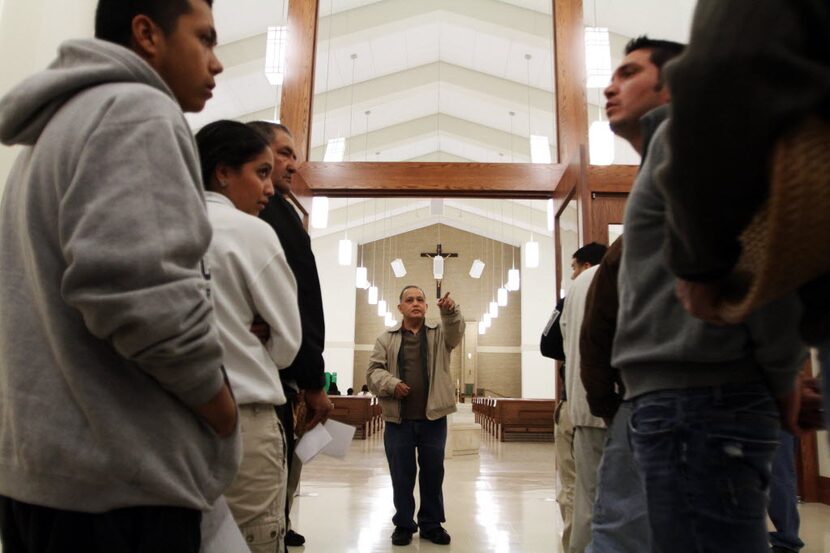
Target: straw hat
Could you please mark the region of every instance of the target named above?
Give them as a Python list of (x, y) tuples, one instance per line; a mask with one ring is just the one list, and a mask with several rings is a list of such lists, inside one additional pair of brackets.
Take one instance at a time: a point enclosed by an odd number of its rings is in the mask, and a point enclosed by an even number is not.
[(755, 309), (794, 290), (821, 275), (830, 272), (830, 124), (817, 118), (811, 118), (803, 125), (777, 142), (774, 152), (769, 199), (740, 236), (742, 253), (728, 282), (726, 298), (720, 306), (720, 316), (728, 322), (736, 323), (741, 321)]

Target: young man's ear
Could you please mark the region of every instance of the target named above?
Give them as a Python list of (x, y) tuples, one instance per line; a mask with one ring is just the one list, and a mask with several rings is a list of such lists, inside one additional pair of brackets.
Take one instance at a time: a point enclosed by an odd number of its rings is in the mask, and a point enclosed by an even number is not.
[(138, 15), (132, 19), (132, 42), (135, 50), (138, 54), (147, 59), (153, 59), (156, 57), (162, 36), (162, 30), (151, 18), (145, 15)]

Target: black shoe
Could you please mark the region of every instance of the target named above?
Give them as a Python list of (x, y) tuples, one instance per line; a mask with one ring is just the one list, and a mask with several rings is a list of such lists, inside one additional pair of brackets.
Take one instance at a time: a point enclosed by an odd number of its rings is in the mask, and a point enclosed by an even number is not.
[(397, 545), (401, 546), (410, 544), (412, 540), (412, 536), (413, 532), (405, 528), (396, 526), (391, 538), (393, 545)]
[(771, 553), (797, 553), (796, 551), (782, 546), (772, 546), (771, 549)]
[(430, 541), (435, 544), (444, 545), (450, 544), (451, 538), (444, 528), (438, 526), (428, 530), (420, 530), (420, 536)]
[(297, 533), (290, 529), (286, 534), (284, 540), (286, 546), (298, 547), (303, 545), (305, 542), (305, 537)]

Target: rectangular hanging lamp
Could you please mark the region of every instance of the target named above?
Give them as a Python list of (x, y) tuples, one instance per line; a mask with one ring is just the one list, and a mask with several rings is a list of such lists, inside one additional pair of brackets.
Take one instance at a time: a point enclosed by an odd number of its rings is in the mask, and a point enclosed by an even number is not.
[(339, 240), (338, 257), (339, 265), (343, 266), (347, 266), (351, 265), (352, 259), (352, 241), (346, 238)]
[(470, 277), (477, 279), (481, 277), (482, 274), (485, 267), (485, 263), (479, 259), (475, 259), (472, 263), (469, 273)]
[(327, 228), (329, 207), (329, 198), (325, 196), (314, 196), (312, 200), (312, 206), (310, 220), (311, 228), (319, 229), (323, 229)]
[(533, 240), (529, 240), (525, 245), (525, 268), (537, 268), (539, 265), (539, 243)]
[(355, 279), (356, 283), (356, 287), (360, 289), (365, 289), (369, 287), (368, 276), (368, 268), (361, 266), (356, 268), (356, 277)]
[(511, 291), (518, 291), (520, 288), (520, 273), (518, 269), (510, 269), (508, 272), (508, 282), (506, 288)]
[(406, 275), (407, 273), (403, 262), (401, 258), (396, 258), (391, 262), (391, 266), (394, 274), (396, 278), (400, 278)]

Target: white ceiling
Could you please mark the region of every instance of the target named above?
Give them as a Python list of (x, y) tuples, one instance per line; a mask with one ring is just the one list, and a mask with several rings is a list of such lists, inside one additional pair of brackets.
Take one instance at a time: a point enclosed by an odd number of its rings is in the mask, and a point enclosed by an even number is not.
[[(348, 137), (350, 160), (376, 159), (380, 160), (451, 159), (485, 162), (529, 161), (528, 134), (548, 135), (553, 153), (556, 149), (554, 116), (551, 0), (322, 0), (320, 7), (310, 159), (321, 159), (328, 138)], [(203, 113), (188, 116), (194, 129), (219, 118), (246, 120), (277, 117), (280, 89), (269, 84), (264, 75), (265, 28), (283, 23), (287, 0), (235, 0), (216, 2), (214, 10), (220, 41), (218, 52), (226, 71), (218, 78), (214, 98)], [(613, 48), (640, 34), (685, 41), (696, 0), (585, 0), (585, 25), (597, 23), (618, 35)], [(590, 101), (602, 103), (600, 95), (589, 95)], [(617, 52), (611, 52), (614, 64), (622, 56)]]
[[(551, 0), (322, 0), (320, 7), (310, 159), (322, 159), (327, 138), (347, 136), (347, 159), (358, 161), (432, 161), (529, 162), (528, 134), (548, 135), (555, 154)], [(277, 118), (280, 89), (269, 84), (264, 74), (266, 27), (283, 24), (287, 0), (224, 0), (215, 2), (214, 11), (220, 44), (217, 52), (226, 69), (218, 78), (214, 97), (202, 113), (188, 115), (194, 130), (220, 117), (242, 121)], [(596, 25), (609, 27), (612, 33), (612, 65), (620, 61), (625, 40), (641, 34), (686, 42), (696, 0), (585, 0), (585, 25), (593, 25), (596, 5)], [(621, 153), (627, 163), (637, 163), (633, 150)], [(588, 103), (602, 104), (601, 95), (592, 91)], [(541, 216), (534, 226), (545, 226)], [(532, 56), (528, 67), (525, 54)]]

